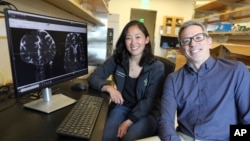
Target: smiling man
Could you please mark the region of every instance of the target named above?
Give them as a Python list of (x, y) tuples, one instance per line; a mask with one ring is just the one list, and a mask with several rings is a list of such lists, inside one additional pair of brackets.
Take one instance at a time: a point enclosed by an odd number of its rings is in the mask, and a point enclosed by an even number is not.
[[(161, 104), (161, 110), (162, 114), (160, 120), (160, 137), (162, 141), (192, 141), (196, 140), (209, 141), (229, 141), (230, 133), (230, 125), (250, 124), (250, 73), (244, 64), (238, 61), (226, 60), (225, 59), (213, 58), (210, 55), (210, 48), (212, 44), (212, 39), (208, 34), (206, 28), (201, 23), (194, 21), (187, 21), (181, 26), (179, 33), (180, 50), (187, 59), (187, 63), (177, 71), (169, 75), (165, 81), (163, 94)], [(176, 111), (178, 125), (175, 130), (175, 115)]]

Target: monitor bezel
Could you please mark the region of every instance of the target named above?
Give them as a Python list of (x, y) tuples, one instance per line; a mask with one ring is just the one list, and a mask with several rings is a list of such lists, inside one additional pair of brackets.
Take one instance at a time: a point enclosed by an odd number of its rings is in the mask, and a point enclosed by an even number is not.
[[(17, 72), (16, 67), (14, 59), (15, 59), (14, 50), (14, 46), (13, 46), (11, 37), (12, 35), (11, 31), (9, 27), (9, 22), (8, 20), (9, 16), (8, 12), (14, 12), (33, 15), (35, 16), (39, 16), (43, 18), (49, 18), (57, 20), (61, 20), (69, 22), (73, 22), (83, 24), (86, 26), (86, 39), (87, 37), (87, 22), (80, 21), (76, 21), (69, 19), (65, 19), (51, 16), (43, 15), (35, 13), (28, 12), (24, 11), (20, 11), (8, 9), (5, 9), (4, 11), (6, 26), (7, 38), (8, 38), (7, 40), (9, 48), (9, 54), (11, 66), (12, 78), (15, 96), (18, 97), (20, 97), (31, 93), (40, 91), (45, 88), (52, 87), (60, 83), (77, 78), (88, 74), (88, 48), (86, 45), (86, 62), (87, 62), (85, 70), (81, 71), (80, 73), (76, 73), (73, 75), (69, 75), (66, 77), (61, 77), (60, 75), (60, 79), (54, 79), (54, 78), (48, 81), (54, 81), (53, 82), (42, 85), (44, 86), (38, 85), (40, 86), (23, 92), (20, 92), (18, 89), (19, 86), (17, 85), (16, 70)], [(88, 43), (85, 44), (88, 45)], [(49, 80), (45, 80), (47, 81)], [(87, 42), (87, 39), (86, 40)]]

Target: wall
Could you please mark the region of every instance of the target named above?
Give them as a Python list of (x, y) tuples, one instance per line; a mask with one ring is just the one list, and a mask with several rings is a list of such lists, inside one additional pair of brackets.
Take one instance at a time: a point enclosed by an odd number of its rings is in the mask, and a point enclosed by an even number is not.
[(15, 5), (18, 9), (18, 10), (22, 11), (26, 11), (39, 14), (51, 16), (60, 17), (64, 18), (69, 19), (80, 21), (84, 21), (66, 12), (51, 5), (42, 0), (4, 0), (11, 3)]
[[(136, 8), (152, 10), (156, 10), (157, 11), (155, 35), (155, 55), (166, 56), (166, 50), (159, 47), (160, 43), (160, 36), (159, 32), (162, 21), (164, 15), (184, 17), (185, 20), (188, 20), (192, 18), (194, 0), (152, 0), (148, 2), (149, 6), (142, 6), (141, 0), (110, 0), (108, 4), (109, 10), (110, 13), (117, 14), (119, 18), (119, 25), (117, 26), (118, 30), (114, 36), (114, 44), (115, 44), (119, 35), (117, 33), (119, 33), (125, 25), (130, 19), (130, 8)], [(15, 5), (19, 10), (24, 11), (28, 11), (33, 13), (44, 14), (50, 16), (60, 17), (80, 21), (84, 21), (47, 3), (42, 0), (5, 0)], [(6, 82), (11, 82), (11, 73), (8, 55), (7, 43), (6, 39), (2, 38), (4, 39), (0, 39), (0, 47), (1, 51), (0, 62), (0, 72), (6, 75)], [(0, 37), (6, 36), (4, 28), (3, 18), (0, 18), (0, 25), (1, 29), (0, 33)], [(96, 68), (93, 66), (89, 66), (89, 74)], [(0, 86), (1, 84), (1, 77), (0, 79)], [(84, 76), (85, 79), (88, 75)]]
[[(51, 5), (46, 2), (42, 0), (4, 0), (14, 5), (19, 9), (17, 10), (24, 11), (55, 17), (60, 17), (65, 19), (69, 19), (77, 21), (85, 21), (81, 19), (62, 10), (55, 7), (55, 6)], [(10, 65), (8, 48), (6, 35), (4, 17), (0, 17), (0, 29), (1, 27), (0, 34), (0, 85), (4, 84), (5, 83), (11, 83), (12, 81), (11, 70)], [(88, 27), (91, 32), (89, 32), (89, 35), (96, 35), (96, 32), (98, 32), (101, 30), (97, 27), (99, 26), (94, 26), (90, 23), (88, 23)], [(95, 42), (99, 42), (98, 46), (100, 47), (100, 42), (104, 49), (99, 52), (105, 52), (106, 50), (106, 32), (104, 32), (104, 36), (102, 33), (102, 42), (99, 40)], [(106, 17), (100, 14), (103, 14), (101, 13), (98, 14), (101, 15), (101, 20), (102, 22), (107, 23), (107, 17)], [(91, 73), (95, 67), (93, 66), (89, 66), (89, 73)], [(92, 40), (90, 45), (88, 46), (92, 45), (95, 49), (95, 45)], [(107, 27), (104, 26), (100, 29), (106, 28), (104, 30), (107, 30)], [(2, 6), (1, 6), (0, 7), (1, 12), (4, 7)], [(94, 31), (92, 30), (93, 28), (98, 30), (99, 31)], [(85, 75), (84, 78), (89, 76)], [(105, 55), (107, 54), (105, 53), (101, 53)]]
[[(130, 12), (131, 8), (137, 8), (142, 9), (153, 10), (157, 11), (156, 23), (155, 34), (155, 51), (154, 55), (165, 56), (166, 54), (166, 49), (159, 48), (160, 44), (160, 25), (162, 25), (163, 17), (166, 15), (171, 16), (184, 17), (184, 21), (192, 19), (194, 0), (147, 0), (146, 4), (149, 4), (149, 6), (144, 6), (142, 2), (144, 1), (142, 0), (110, 0), (108, 5), (110, 13), (114, 13), (119, 15), (119, 20), (120, 18), (119, 25), (119, 31), (121, 32), (126, 23), (130, 20)], [(116, 42), (115, 39), (114, 42)]]

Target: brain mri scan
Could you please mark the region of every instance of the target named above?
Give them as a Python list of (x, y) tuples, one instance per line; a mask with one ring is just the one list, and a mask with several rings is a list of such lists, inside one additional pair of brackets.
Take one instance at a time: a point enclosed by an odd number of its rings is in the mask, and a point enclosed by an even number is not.
[(77, 70), (77, 69), (81, 68), (82, 61), (85, 59), (82, 54), (84, 53), (83, 46), (83, 41), (81, 35), (77, 33), (69, 33), (68, 35), (67, 33), (65, 44), (65, 50), (64, 63), (64, 67), (66, 71), (68, 71)]
[(56, 48), (55, 43), (52, 37), (46, 31), (38, 30), (34, 30), (29, 33), (25, 34), (21, 39), (20, 44), (20, 54), (21, 58), (24, 62), (32, 64), (38, 66), (42, 66), (52, 61), (56, 53)]
[(20, 41), (20, 56), (21, 60), (29, 64), (35, 65), (37, 69), (36, 74), (36, 80), (43, 80), (44, 78), (44, 65), (49, 64), (51, 65), (53, 62), (53, 58), (55, 57), (56, 53), (56, 46), (54, 41), (50, 34), (45, 31), (41, 30), (32, 30), (32, 31), (23, 35)]

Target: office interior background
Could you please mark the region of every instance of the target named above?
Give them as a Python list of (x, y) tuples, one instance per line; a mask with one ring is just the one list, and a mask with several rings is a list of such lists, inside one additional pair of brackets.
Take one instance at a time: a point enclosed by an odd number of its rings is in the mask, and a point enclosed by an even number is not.
[[(155, 24), (154, 28), (153, 41), (151, 40), (154, 47), (154, 54), (160, 56), (165, 57), (168, 53), (167, 49), (163, 47), (162, 41), (162, 33), (165, 29), (163, 23), (165, 16), (176, 17), (181, 17), (183, 22), (192, 19), (194, 15), (195, 11), (195, 7), (205, 4), (213, 0), (125, 0), (73, 0), (82, 5), (79, 5), (87, 9), (92, 6), (96, 5), (95, 1), (103, 1), (106, 5), (107, 10), (94, 12), (92, 11), (94, 15), (97, 19), (101, 21), (101, 24), (90, 21), (79, 16), (74, 12), (72, 13), (70, 9), (63, 9), (59, 6), (49, 2), (50, 0), (4, 0), (16, 6), (18, 10), (23, 11), (56, 17), (70, 19), (78, 21), (87, 21), (89, 30), (89, 47), (90, 55), (93, 55), (96, 60), (91, 60), (91, 58), (88, 60), (92, 61), (89, 66), (89, 73), (105, 60), (108, 55), (109, 57), (111, 53), (119, 36), (121, 31), (125, 25), (131, 18), (131, 9), (137, 9), (156, 12)], [(12, 80), (11, 75), (11, 71), (8, 53), (8, 47), (5, 26), (4, 17), (2, 13), (0, 16), (0, 50), (0, 75), (1, 73), (0, 82), (0, 86), (4, 83), (11, 83)], [(248, 22), (243, 21), (241, 25), (248, 27)], [(240, 4), (244, 6), (250, 4), (244, 1)], [(0, 10), (3, 10), (4, 6), (0, 5)], [(60, 3), (60, 0), (51, 0), (56, 2)], [(112, 29), (112, 33), (108, 34), (110, 32), (109, 29)], [(113, 37), (109, 40), (109, 35)], [(141, 20), (144, 20), (144, 17), (141, 17)], [(241, 36), (234, 38), (243, 38)], [(248, 41), (247, 37), (243, 37)], [(218, 41), (221, 38), (220, 35)], [(98, 6), (95, 8), (98, 9)], [(250, 14), (246, 14), (249, 16)], [(111, 39), (111, 45), (110, 42)]]

